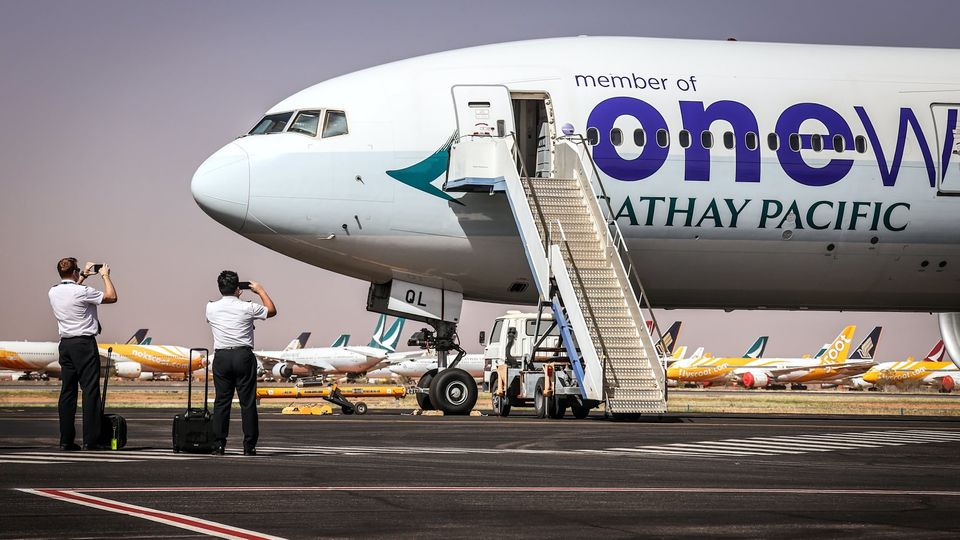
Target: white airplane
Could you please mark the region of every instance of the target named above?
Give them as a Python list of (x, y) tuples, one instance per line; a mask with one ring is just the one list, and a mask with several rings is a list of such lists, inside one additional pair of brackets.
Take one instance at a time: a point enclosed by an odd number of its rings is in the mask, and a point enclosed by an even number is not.
[(357, 376), (362, 375), (378, 364), (386, 360), (389, 354), (394, 352), (402, 331), (404, 320), (399, 318), (386, 330), (386, 316), (380, 315), (370, 343), (366, 346), (351, 346), (347, 344), (350, 335), (341, 335), (332, 347), (314, 348), (288, 348), (282, 351), (255, 351), (261, 371), (270, 373), (275, 377), (285, 379), (308, 376), (342, 375)]
[[(438, 360), (436, 356), (428, 353), (420, 357), (410, 358), (386, 367), (390, 372), (395, 375), (417, 380), (429, 371), (438, 369)], [(484, 354), (466, 354), (459, 363), (458, 367), (466, 371), (475, 378), (482, 379), (484, 368)]]
[(941, 312), (940, 329), (953, 358), (960, 358), (960, 163), (957, 153), (960, 74), (945, 67), (960, 63), (960, 50), (863, 47), (605, 37), (578, 37), (499, 44), (434, 54), (387, 64), (328, 80), (281, 100), (246, 136), (228, 143), (200, 165), (192, 180), (192, 194), (201, 208), (221, 224), (259, 244), (312, 265), (371, 282), (370, 302), (390, 282), (416, 283), (425, 296), (523, 304), (534, 304), (538, 295), (513, 213), (502, 193), (452, 193), (443, 189), (453, 147), (468, 136), (516, 137), (516, 156), (532, 177), (553, 150), (583, 155), (577, 134), (584, 136), (603, 185), (650, 300), (660, 308), (797, 309)]

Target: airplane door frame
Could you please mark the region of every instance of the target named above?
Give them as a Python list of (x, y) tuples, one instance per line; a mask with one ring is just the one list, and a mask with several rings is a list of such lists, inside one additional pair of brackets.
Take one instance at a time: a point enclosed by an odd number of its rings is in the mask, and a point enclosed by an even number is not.
[(451, 90), (455, 111), (458, 132), (460, 137), (479, 136), (506, 137), (515, 132), (513, 105), (509, 88), (503, 85), (453, 85)]
[(933, 118), (937, 144), (937, 153), (935, 158), (937, 175), (937, 188), (938, 194), (951, 195), (960, 195), (960, 121), (960, 104), (954, 103), (932, 103), (930, 107)]

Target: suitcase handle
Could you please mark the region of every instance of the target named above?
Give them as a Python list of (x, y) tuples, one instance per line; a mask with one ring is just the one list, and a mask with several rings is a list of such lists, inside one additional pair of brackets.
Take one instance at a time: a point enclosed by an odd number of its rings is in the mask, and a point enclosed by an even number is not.
[(188, 390), (188, 404), (187, 411), (189, 412), (192, 408), (192, 363), (193, 353), (196, 351), (200, 351), (204, 352), (205, 366), (204, 364), (205, 374), (204, 399), (204, 411), (209, 412), (208, 396), (209, 392), (209, 379), (210, 357), (209, 349), (205, 348), (191, 348), (189, 351), (187, 368)]
[(101, 417), (104, 415), (106, 398), (109, 378), (112, 361), (112, 356), (113, 348), (109, 346), (107, 353), (107, 357), (105, 374), (102, 393), (101, 398), (101, 408), (100, 413)]

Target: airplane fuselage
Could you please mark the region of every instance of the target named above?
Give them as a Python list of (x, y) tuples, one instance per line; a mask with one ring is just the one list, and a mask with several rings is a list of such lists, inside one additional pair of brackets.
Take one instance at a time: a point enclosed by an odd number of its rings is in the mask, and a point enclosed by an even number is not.
[[(595, 135), (591, 153), (653, 305), (677, 308), (780, 308), (960, 311), (960, 197), (946, 193), (960, 187), (960, 157), (952, 154), (960, 100), (960, 77), (945, 67), (960, 63), (958, 51), (616, 38), (569, 38), (494, 45), (431, 55), (376, 67), (323, 82), (280, 102), (269, 114), (304, 111), (344, 111), (349, 132), (329, 137), (293, 131), (248, 136), (228, 144), (203, 164), (193, 179), (193, 195), (208, 214), (251, 240), (304, 262), (371, 282), (409, 277), (462, 292), (467, 299), (514, 303), (533, 303), (536, 292), (511, 212), (504, 195), (441, 192), (445, 167), (431, 168), (445, 156), (435, 153), (457, 130), (450, 87), (466, 84), (505, 84), (517, 98), (547, 95), (557, 132), (567, 123), (576, 134)], [(418, 179), (387, 174), (419, 164), (425, 176)]]

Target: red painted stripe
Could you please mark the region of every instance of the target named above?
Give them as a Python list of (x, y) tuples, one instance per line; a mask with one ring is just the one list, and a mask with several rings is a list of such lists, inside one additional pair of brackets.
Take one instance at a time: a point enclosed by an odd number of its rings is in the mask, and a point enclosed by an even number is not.
[(144, 517), (151, 517), (185, 525), (220, 535), (227, 535), (252, 540), (262, 540), (270, 538), (253, 532), (226, 526), (222, 526), (208, 522), (192, 519), (186, 516), (143, 508), (97, 498), (83, 496), (79, 493), (53, 489), (38, 489), (38, 491), (54, 497), (83, 503), (128, 514)]
[(472, 492), (480, 493), (497, 492), (599, 493), (700, 493), (723, 494), (789, 494), (812, 495), (880, 495), (897, 496), (908, 495), (960, 497), (960, 491), (857, 489), (777, 488), (730, 488), (708, 487), (631, 487), (547, 486), (305, 486), (301, 487), (287, 486), (249, 486), (195, 487), (129, 487), (77, 488), (54, 490), (61, 491), (96, 493), (183, 492), (348, 492)]

